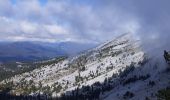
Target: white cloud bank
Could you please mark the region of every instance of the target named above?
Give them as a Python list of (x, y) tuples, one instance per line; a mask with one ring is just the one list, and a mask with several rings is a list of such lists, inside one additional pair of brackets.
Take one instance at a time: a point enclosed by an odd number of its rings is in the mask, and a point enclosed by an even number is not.
[(42, 5), (41, 0), (18, 0), (14, 3), (11, 2), (11, 0), (0, 0), (0, 40), (13, 41), (35, 41), (54, 42), (65, 41), (88, 42), (102, 42), (106, 40), (110, 39), (117, 35), (124, 33), (130, 32), (141, 38), (144, 42), (153, 41), (163, 41), (164, 39), (168, 40), (170, 30), (169, 29), (169, 22), (170, 8), (168, 4), (170, 3), (168, 0), (163, 1), (147, 0), (138, 1), (132, 0), (127, 1), (121, 0), (85, 0), (47, 0), (47, 2)]

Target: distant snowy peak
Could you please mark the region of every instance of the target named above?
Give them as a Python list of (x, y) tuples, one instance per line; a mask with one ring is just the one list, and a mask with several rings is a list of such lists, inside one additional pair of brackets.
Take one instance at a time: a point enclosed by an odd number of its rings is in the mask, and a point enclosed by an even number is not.
[(110, 51), (121, 49), (124, 49), (129, 46), (132, 48), (141, 49), (140, 45), (141, 45), (139, 40), (135, 39), (134, 35), (130, 33), (127, 33), (123, 34), (120, 36), (106, 42), (100, 45), (93, 49), (89, 50), (82, 54), (86, 54), (90, 53), (94, 52), (92, 53), (100, 52), (106, 49), (110, 49)]
[(121, 42), (126, 41), (130, 41), (133, 39), (132, 36), (133, 38), (132, 34), (128, 33), (124, 34), (111, 40), (107, 41), (106, 42), (102, 44), (95, 48), (98, 49), (105, 48), (110, 46), (113, 45), (119, 44)]

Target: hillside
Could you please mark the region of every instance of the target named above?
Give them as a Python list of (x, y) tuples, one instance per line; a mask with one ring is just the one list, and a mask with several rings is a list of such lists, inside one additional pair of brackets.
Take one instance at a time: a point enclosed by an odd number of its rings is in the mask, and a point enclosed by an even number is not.
[(66, 97), (72, 100), (76, 94), (81, 100), (89, 99), (93, 99), (114, 100), (120, 100), (124, 99), (143, 100), (147, 98), (155, 99), (157, 98), (156, 94), (159, 89), (167, 88), (170, 76), (167, 70), (167, 66), (163, 63), (162, 58), (158, 59), (151, 59), (147, 55), (142, 49), (139, 41), (135, 40), (131, 34), (125, 34), (112, 40), (104, 43), (92, 49), (70, 58), (65, 58), (58, 62), (55, 62), (55, 58), (53, 63), (48, 63), (47, 65), (43, 65), (43, 64), (39, 67), (32, 71), (17, 75), (1, 82), (1, 86), (10, 88), (12, 94), (34, 94), (38, 93), (42, 94), (44, 93), (49, 95), (53, 97)]
[[(94, 44), (90, 44), (86, 43), (82, 44), (83, 43), (69, 42), (70, 41), (66, 42), (49, 43), (47, 42), (27, 42), (21, 41), (19, 42), (0, 42), (0, 62), (4, 63), (15, 62), (30, 62), (44, 60), (50, 59), (56, 57), (65, 56), (69, 55), (70, 57), (71, 53), (70, 53), (72, 50), (72, 55), (81, 52), (83, 50), (89, 49), (90, 48), (96, 45)], [(80, 49), (77, 49), (78, 48)]]

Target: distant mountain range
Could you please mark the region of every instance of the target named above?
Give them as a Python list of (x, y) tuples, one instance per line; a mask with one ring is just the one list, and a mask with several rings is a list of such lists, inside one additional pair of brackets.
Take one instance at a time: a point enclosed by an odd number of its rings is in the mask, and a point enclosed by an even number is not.
[(73, 55), (79, 53), (79, 52), (90, 48), (95, 46), (95, 44), (77, 43), (73, 42), (69, 42), (53, 43), (35, 42), (0, 42), (0, 62), (14, 62), (19, 61), (23, 62), (28, 61), (34, 61), (48, 59), (60, 56)]

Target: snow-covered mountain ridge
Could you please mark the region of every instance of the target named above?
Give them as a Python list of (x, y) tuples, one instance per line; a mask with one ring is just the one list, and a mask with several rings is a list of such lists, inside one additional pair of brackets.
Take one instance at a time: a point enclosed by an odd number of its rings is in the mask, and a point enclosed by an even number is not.
[[(30, 72), (27, 72), (2, 81), (1, 84), (7, 83), (12, 85), (12, 93), (19, 94), (28, 94), (43, 93), (50, 94), (54, 97), (59, 96), (64, 93), (68, 95), (73, 91), (80, 88), (80, 94), (87, 95), (89, 91), (83, 92), (85, 87), (90, 86), (94, 86), (94, 90), (99, 90), (104, 92), (98, 94), (98, 98), (108, 100), (119, 100), (126, 99), (143, 100), (146, 96), (149, 97), (153, 92), (153, 99), (155, 99), (154, 93), (156, 93), (159, 88), (148, 88), (148, 83), (153, 81), (155, 85), (155, 78), (158, 82), (164, 74), (159, 75), (157, 74), (162, 72), (167, 67), (159, 69), (159, 64), (152, 63), (148, 63), (148, 59), (145, 54), (141, 49), (139, 41), (136, 41), (131, 34), (125, 34), (117, 38), (107, 42), (93, 49), (87, 51), (79, 55), (72, 58), (67, 58), (55, 63), (44, 66), (42, 64), (41, 68), (38, 68)], [(166, 77), (160, 84), (160, 88), (167, 86), (166, 80), (169, 79)], [(134, 97), (131, 92), (137, 93)], [(150, 89), (155, 91), (155, 92), (148, 90)], [(127, 91), (132, 91), (128, 93)], [(109, 90), (106, 88), (109, 87)]]

